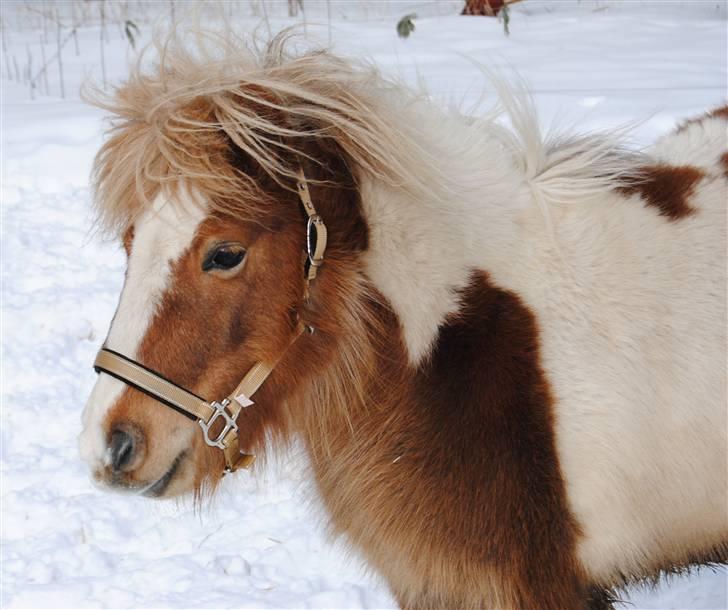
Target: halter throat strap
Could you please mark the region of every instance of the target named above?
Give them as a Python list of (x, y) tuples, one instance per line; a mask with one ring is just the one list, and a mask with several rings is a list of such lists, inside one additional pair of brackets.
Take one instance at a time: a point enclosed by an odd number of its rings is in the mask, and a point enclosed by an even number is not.
[[(291, 346), (308, 327), (299, 321), (288, 346), (273, 363), (256, 362), (246, 374), (232, 393), (219, 402), (215, 400), (208, 401), (128, 357), (104, 346), (99, 351), (93, 365), (97, 373), (105, 373), (146, 394), (163, 404), (198, 422), (201, 428), (206, 444), (222, 449), (225, 460), (224, 474), (251, 466), (256, 456), (240, 452), (237, 420), (242, 410), (254, 404), (252, 398), (269, 376)], [(310, 281), (315, 280), (319, 267), (323, 264), (327, 241), (327, 231), (326, 226), (314, 207), (303, 170), (299, 168), (297, 174), (297, 190), (303, 208), (307, 216), (306, 243), (304, 258), (304, 300), (308, 299)], [(214, 433), (213, 426), (221, 430)]]

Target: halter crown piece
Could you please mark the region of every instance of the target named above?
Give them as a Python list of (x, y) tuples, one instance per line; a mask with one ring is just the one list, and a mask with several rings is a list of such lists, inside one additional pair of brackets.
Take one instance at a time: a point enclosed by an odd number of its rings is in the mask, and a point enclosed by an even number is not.
[[(288, 348), (272, 363), (256, 362), (231, 394), (219, 402), (215, 400), (208, 401), (128, 357), (102, 346), (97, 355), (93, 366), (97, 373), (105, 373), (150, 396), (165, 405), (199, 422), (205, 443), (222, 450), (225, 458), (225, 474), (244, 468), (249, 468), (256, 456), (240, 452), (237, 419), (242, 409), (254, 404), (251, 398), (267, 379)], [(308, 299), (309, 283), (316, 278), (319, 267), (323, 264), (327, 240), (326, 226), (314, 207), (303, 170), (299, 168), (297, 174), (297, 191), (307, 218), (305, 259), (304, 264), (304, 298)], [(306, 328), (300, 321), (288, 346), (289, 348)], [(219, 433), (214, 433), (211, 428), (218, 422), (223, 425)]]

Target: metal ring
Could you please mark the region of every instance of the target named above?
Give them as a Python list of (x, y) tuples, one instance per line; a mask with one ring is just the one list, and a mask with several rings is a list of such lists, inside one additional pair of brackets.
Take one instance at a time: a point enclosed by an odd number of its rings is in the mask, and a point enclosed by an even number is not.
[(324, 255), (327, 243), (327, 230), (323, 219), (317, 214), (309, 217), (307, 225), (306, 238), (306, 251), (309, 261), (312, 266), (320, 266), (324, 261)]
[[(235, 421), (228, 412), (226, 407), (230, 404), (230, 399), (226, 399), (219, 403), (213, 400), (209, 405), (215, 410), (208, 421), (198, 420), (198, 422), (203, 431), (204, 441), (210, 446), (217, 447), (224, 450), (225, 446), (223, 440), (230, 430), (238, 431), (238, 427)], [(212, 440), (209, 435), (211, 427), (219, 417), (223, 417), (225, 424), (219, 435)]]

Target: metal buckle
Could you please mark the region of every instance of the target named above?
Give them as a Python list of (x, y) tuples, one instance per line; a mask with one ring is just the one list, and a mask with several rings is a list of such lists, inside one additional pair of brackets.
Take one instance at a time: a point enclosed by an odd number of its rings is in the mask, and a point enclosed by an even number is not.
[[(198, 422), (203, 431), (204, 441), (210, 446), (217, 447), (224, 450), (225, 446), (223, 440), (230, 430), (238, 431), (238, 427), (235, 421), (228, 412), (226, 408), (230, 403), (230, 399), (225, 399), (220, 403), (216, 401), (211, 401), (210, 406), (215, 410), (208, 421), (198, 420)], [(225, 425), (220, 433), (215, 439), (211, 439), (209, 435), (210, 429), (213, 424), (219, 417), (224, 417)]]
[[(317, 213), (308, 218), (306, 234), (306, 251), (308, 258), (310, 264), (315, 267), (321, 266), (324, 261), (324, 254), (326, 247), (327, 236), (325, 224), (322, 218)], [(317, 250), (321, 253), (316, 257)]]

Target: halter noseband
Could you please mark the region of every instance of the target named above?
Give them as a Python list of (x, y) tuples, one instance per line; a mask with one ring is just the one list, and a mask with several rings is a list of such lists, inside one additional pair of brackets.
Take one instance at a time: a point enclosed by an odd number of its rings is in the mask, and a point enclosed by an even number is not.
[[(254, 404), (251, 398), (262, 385), (289, 348), (307, 328), (300, 320), (288, 346), (273, 363), (259, 361), (252, 366), (232, 393), (221, 401), (208, 401), (167, 379), (158, 373), (124, 355), (104, 347), (99, 350), (93, 366), (97, 373), (105, 373), (150, 396), (165, 405), (197, 421), (201, 427), (205, 444), (222, 449), (225, 460), (225, 474), (244, 468), (248, 468), (255, 459), (254, 455), (242, 453), (239, 448), (237, 419), (242, 409)], [(318, 268), (323, 264), (327, 240), (327, 229), (322, 219), (317, 213), (312, 202), (304, 172), (299, 168), (297, 175), (297, 190), (303, 207), (307, 215), (306, 246), (304, 269), (305, 286), (303, 299), (308, 299), (309, 283), (316, 278)], [(211, 428), (219, 420), (224, 425), (218, 434), (211, 433)]]

